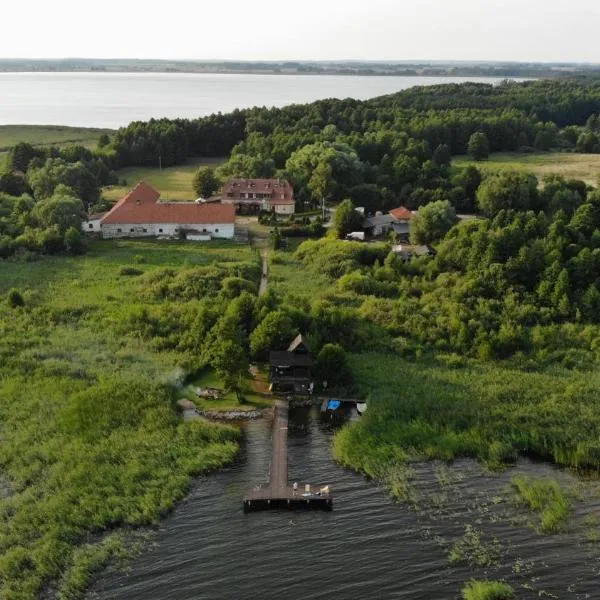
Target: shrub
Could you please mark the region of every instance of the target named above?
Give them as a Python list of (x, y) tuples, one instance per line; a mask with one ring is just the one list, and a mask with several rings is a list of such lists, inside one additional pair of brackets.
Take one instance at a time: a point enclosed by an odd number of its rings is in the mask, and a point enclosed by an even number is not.
[(119, 272), (119, 275), (124, 276), (139, 276), (143, 274), (143, 271), (139, 269), (132, 267), (122, 267)]
[(13, 308), (24, 306), (25, 302), (23, 297), (21, 293), (16, 289), (14, 288), (8, 291), (7, 297), (7, 301), (10, 307)]

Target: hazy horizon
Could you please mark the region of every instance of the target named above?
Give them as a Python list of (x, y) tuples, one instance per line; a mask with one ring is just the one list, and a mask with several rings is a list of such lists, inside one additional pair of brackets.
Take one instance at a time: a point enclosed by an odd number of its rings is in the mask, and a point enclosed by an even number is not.
[[(600, 48), (595, 41), (600, 23), (600, 3), (593, 0), (574, 0), (568, 5), (556, 0), (491, 0), (483, 6), (480, 0), (456, 0), (452, 4), (441, 0), (424, 0), (418, 3), (401, 3), (390, 0), (305, 0), (300, 9), (291, 10), (275, 0), (256, 0), (253, 4), (236, 0), (226, 3), (201, 6), (188, 0), (171, 0), (168, 6), (140, 11), (139, 6), (115, 0), (106, 0), (90, 20), (85, 7), (75, 0), (55, 0), (52, 4), (33, 0), (32, 17), (27, 23), (25, 36), (22, 27), (6, 28), (0, 40), (0, 56), (5, 58), (54, 59), (73, 57), (108, 59), (291, 61), (318, 60), (388, 61), (443, 61), (579, 63), (600, 63)], [(3, 9), (4, 23), (22, 22), (22, 5), (10, 4)]]

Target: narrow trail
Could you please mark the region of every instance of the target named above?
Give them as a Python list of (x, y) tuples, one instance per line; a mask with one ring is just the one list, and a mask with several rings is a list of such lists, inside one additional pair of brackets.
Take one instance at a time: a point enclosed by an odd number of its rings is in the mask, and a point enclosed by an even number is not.
[(268, 250), (265, 248), (261, 250), (262, 264), (262, 268), (261, 279), (259, 289), (259, 297), (265, 294), (267, 290), (268, 278)]

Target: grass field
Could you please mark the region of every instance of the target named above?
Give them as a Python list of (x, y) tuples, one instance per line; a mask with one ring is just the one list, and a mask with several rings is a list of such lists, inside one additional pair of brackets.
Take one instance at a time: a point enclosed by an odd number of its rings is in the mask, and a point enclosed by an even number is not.
[[(168, 327), (190, 327), (202, 308), (219, 300), (203, 283), (210, 276), (218, 287), (221, 271), (257, 261), (255, 253), (250, 247), (222, 241), (207, 245), (173, 242), (123, 240), (93, 242), (87, 255), (76, 257), (42, 257), (32, 262), (3, 261), (0, 270), (0, 421), (2, 425), (0, 451), (0, 598), (38, 599), (43, 587), (60, 580), (58, 598), (78, 598), (68, 590), (84, 590), (88, 575), (122, 550), (100, 534), (116, 528), (156, 523), (185, 494), (194, 475), (230, 462), (237, 452), (237, 429), (203, 422), (183, 422), (176, 406), (186, 372), (181, 368), (184, 350), (168, 342)], [(188, 286), (187, 296), (162, 296), (167, 281)], [(16, 287), (24, 297), (24, 307), (10, 307), (5, 292)], [(145, 328), (160, 327), (162, 346)]]
[(26, 142), (36, 146), (60, 146), (76, 144), (91, 148), (95, 147), (99, 138), (103, 133), (112, 134), (114, 130), (90, 128), (80, 128), (61, 126), (23, 125), (0, 125), (0, 170), (4, 167), (7, 151), (18, 142)]
[(199, 166), (209, 165), (215, 167), (222, 163), (225, 159), (217, 159), (198, 158), (189, 159), (185, 165), (164, 168), (136, 167), (122, 169), (117, 172), (119, 180), (126, 180), (128, 185), (110, 186), (103, 189), (103, 196), (110, 200), (118, 200), (140, 181), (145, 181), (160, 191), (162, 200), (195, 200), (195, 195), (192, 189), (192, 183), (193, 177)]
[(510, 153), (492, 154), (488, 160), (477, 162), (463, 156), (453, 158), (453, 164), (458, 167), (464, 167), (470, 165), (474, 165), (483, 171), (504, 170), (515, 170), (533, 173), (540, 178), (550, 174), (559, 174), (569, 178), (580, 179), (591, 185), (598, 185), (598, 178), (600, 174), (600, 155), (568, 153), (554, 153), (532, 154)]
[(59, 126), (15, 125), (0, 125), (0, 151), (5, 151), (19, 142), (26, 142), (38, 146), (47, 146), (54, 145), (58, 146), (70, 144), (80, 144), (90, 148), (95, 146), (101, 134), (105, 133), (109, 134), (114, 133), (113, 130), (89, 128), (79, 128)]

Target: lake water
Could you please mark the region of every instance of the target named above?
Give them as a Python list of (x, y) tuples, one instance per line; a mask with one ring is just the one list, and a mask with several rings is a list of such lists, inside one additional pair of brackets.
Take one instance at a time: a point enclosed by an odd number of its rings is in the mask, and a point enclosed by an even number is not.
[[(341, 468), (332, 461), (330, 449), (334, 428), (319, 419), (318, 411), (290, 411), (289, 479), (331, 484), (335, 496), (333, 512), (271, 511), (245, 514), (241, 499), (248, 488), (267, 481), (270, 455), (270, 422), (261, 420), (247, 424), (242, 452), (237, 462), (225, 470), (199, 479), (186, 500), (159, 526), (154, 547), (132, 562), (127, 572), (106, 573), (91, 589), (87, 598), (106, 600), (280, 600), (350, 600), (368, 598), (383, 600), (458, 600), (463, 583), (471, 578), (506, 579), (515, 587), (518, 600), (546, 598), (579, 599), (599, 597), (600, 538), (588, 539), (587, 534), (598, 530), (597, 518), (600, 502), (596, 483), (579, 483), (571, 474), (543, 464), (522, 460), (516, 468), (490, 476), (475, 461), (461, 460), (449, 465), (433, 462), (414, 464), (414, 505), (394, 503), (383, 489), (355, 473)], [(510, 478), (517, 473), (557, 478), (564, 487), (577, 486), (574, 516), (567, 533), (545, 536), (537, 533), (525, 522), (533, 516), (511, 504)], [(475, 527), (492, 560), (489, 566), (450, 565), (447, 554), (454, 543), (464, 535), (467, 524)]]
[(0, 124), (34, 124), (113, 128), (124, 126), (132, 121), (163, 117), (175, 118), (180, 117), (193, 118), (214, 113), (255, 106), (282, 106), (294, 103), (305, 103), (325, 98), (348, 98), (365, 99), (395, 92), (414, 86), (473, 81), (491, 83), (501, 81), (493, 78), (343, 76), (210, 74), (121, 73), (0, 73)]

